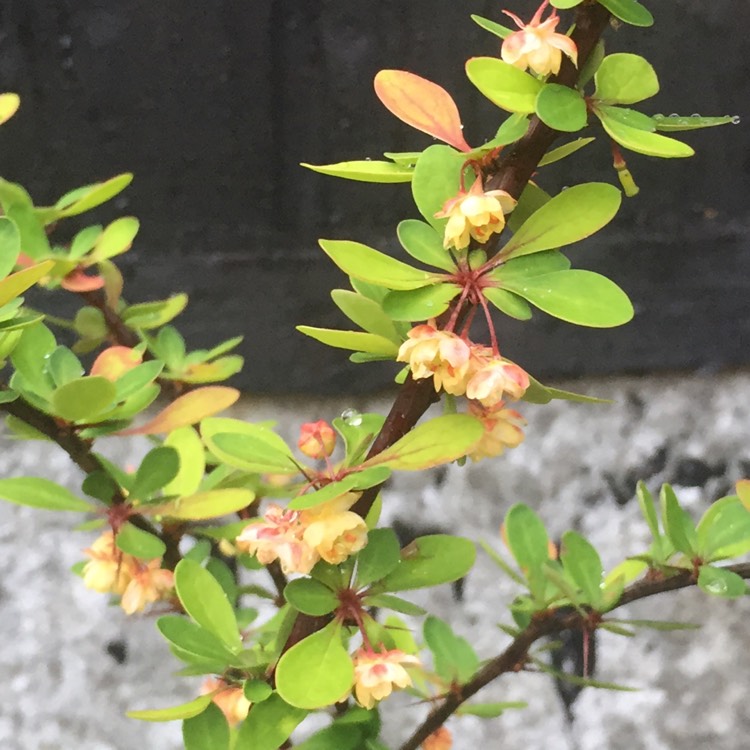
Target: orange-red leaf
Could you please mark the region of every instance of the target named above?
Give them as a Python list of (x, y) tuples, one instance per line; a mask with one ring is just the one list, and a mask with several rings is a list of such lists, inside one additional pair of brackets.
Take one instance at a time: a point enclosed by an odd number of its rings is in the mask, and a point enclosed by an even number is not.
[(103, 278), (97, 275), (93, 276), (87, 275), (82, 268), (77, 268), (64, 277), (61, 282), (61, 286), (65, 289), (72, 292), (84, 292), (97, 290), (102, 288), (105, 283)]
[(113, 382), (126, 372), (132, 369), (142, 362), (142, 355), (134, 349), (123, 346), (112, 346), (102, 351), (97, 357), (92, 365), (90, 374), (102, 376)]
[(130, 428), (116, 433), (120, 435), (145, 435), (167, 433), (180, 427), (194, 424), (205, 418), (222, 411), (236, 402), (240, 394), (237, 389), (221, 386), (209, 386), (194, 390), (178, 398), (164, 409), (151, 420), (140, 427)]
[(375, 75), (374, 85), (377, 96), (390, 112), (409, 125), (438, 139), (466, 153), (472, 149), (464, 140), (458, 108), (450, 94), (438, 85), (413, 73), (397, 70), (382, 70)]

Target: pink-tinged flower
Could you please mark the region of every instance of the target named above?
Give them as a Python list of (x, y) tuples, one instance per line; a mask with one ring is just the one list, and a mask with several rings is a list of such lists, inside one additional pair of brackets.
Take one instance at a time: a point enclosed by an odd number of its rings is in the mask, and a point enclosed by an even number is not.
[(444, 726), (441, 726), (427, 738), (426, 738), (422, 744), (422, 750), (451, 750), (453, 743), (452, 733)]
[(500, 55), (505, 62), (523, 70), (529, 69), (534, 73), (541, 76), (559, 73), (563, 52), (577, 67), (577, 48), (571, 37), (555, 32), (560, 19), (555, 10), (543, 23), (540, 19), (548, 2), (543, 2), (529, 24), (525, 24), (514, 14), (506, 10), (502, 11), (514, 20), (520, 30), (509, 35), (503, 42)]
[(161, 558), (141, 562), (134, 558), (133, 576), (122, 595), (120, 605), (127, 615), (143, 611), (148, 604), (167, 598), (174, 587), (174, 576), (172, 571), (161, 568)]
[(470, 399), (478, 400), (484, 407), (491, 407), (502, 401), (506, 394), (513, 400), (519, 399), (528, 388), (530, 383), (528, 374), (518, 365), (496, 357), (489, 358), (482, 362), (483, 356), (471, 360), (479, 365), (471, 372), (466, 388), (466, 396)]
[(205, 695), (210, 693), (214, 693), (212, 700), (222, 712), (231, 726), (235, 726), (243, 721), (247, 717), (251, 704), (245, 697), (241, 687), (232, 685), (221, 679), (212, 677), (204, 680), (201, 689), (201, 694)]
[(465, 388), (465, 379), (469, 369), (470, 349), (468, 344), (454, 333), (435, 329), (432, 325), (424, 324), (415, 327), (409, 331), (408, 340), (402, 344), (398, 352), (397, 361), (408, 362), (413, 378), (421, 379), (433, 376), (436, 391), (442, 389), (454, 395), (463, 395)]
[(375, 652), (370, 649), (362, 648), (353, 655), (355, 671), (355, 682), (354, 689), (356, 698), (360, 705), (369, 710), (379, 701), (390, 695), (395, 686), (402, 689), (411, 685), (413, 681), (403, 665), (419, 666), (420, 662), (415, 656), (409, 655), (399, 650)]
[(304, 512), (302, 522), (306, 527), (302, 538), (322, 559), (331, 564), (339, 564), (363, 548), (367, 542), (367, 527), (364, 520), (349, 509), (357, 500), (361, 493), (348, 492), (340, 497)]
[(90, 547), (83, 552), (91, 558), (83, 567), (83, 577), (84, 585), (100, 593), (110, 593), (118, 595), (122, 595), (131, 581), (133, 568), (132, 562), (134, 558), (124, 553), (116, 547), (113, 531), (104, 532)]
[(468, 412), (480, 419), (484, 427), (484, 432), (481, 438), (468, 455), (475, 462), (484, 458), (502, 455), (506, 448), (515, 448), (525, 439), (522, 427), (526, 425), (526, 421), (517, 411), (506, 408), (504, 402), (500, 402), (493, 407), (487, 409), (475, 403), (470, 404)]
[(457, 250), (462, 250), (469, 246), (470, 236), (482, 243), (486, 242), (492, 234), (502, 232), (505, 226), (505, 214), (510, 213), (518, 202), (503, 190), (484, 191), (481, 179), (478, 176), (468, 192), (463, 190), (444, 204), (443, 209), (435, 214), (435, 218), (448, 218), (444, 236), (444, 245), (446, 249), (453, 247)]
[(270, 505), (261, 521), (249, 524), (236, 539), (237, 545), (240, 550), (256, 557), (260, 563), (266, 565), (278, 559), (284, 573), (309, 573), (320, 557), (302, 538), (305, 530), (298, 511), (286, 510), (276, 505)]
[(336, 434), (332, 427), (328, 423), (323, 420), (318, 420), (320, 421), (303, 424), (300, 429), (300, 436), (298, 442), (298, 447), (303, 454), (313, 459), (322, 459), (331, 455), (334, 449), (336, 441)]

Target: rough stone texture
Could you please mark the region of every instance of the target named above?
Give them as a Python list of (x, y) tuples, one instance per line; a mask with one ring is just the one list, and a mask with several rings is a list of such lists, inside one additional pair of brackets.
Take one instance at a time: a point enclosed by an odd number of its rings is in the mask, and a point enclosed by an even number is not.
[[(681, 482), (676, 491), (696, 516), (749, 467), (750, 382), (745, 374), (719, 376), (578, 382), (571, 387), (616, 400), (612, 406), (556, 403), (546, 407), (523, 407), (530, 423), (526, 443), (499, 460), (433, 472), (425, 485), (417, 476), (399, 475), (387, 490), (385, 515), (485, 539), (498, 548), (497, 528), (508, 505), (521, 500), (537, 508), (554, 536), (572, 527), (589, 536), (609, 565), (646, 547), (648, 535), (633, 498), (634, 479), (643, 478), (653, 490), (663, 481)], [(69, 533), (65, 516), (2, 504), (0, 510), (0, 744), (4, 750), (126, 750), (143, 747), (171, 750), (181, 748), (178, 725), (143, 724), (123, 718), (126, 709), (169, 705), (194, 696), (198, 681), (170, 677), (177, 667), (148, 617), (129, 620), (67, 572), (93, 537), (90, 533)], [(470, 717), (451, 720), (458, 750), (472, 750), (480, 745), (575, 750), (659, 750), (680, 747), (733, 750), (745, 747), (750, 721), (745, 676), (750, 668), (747, 601), (725, 603), (692, 590), (669, 594), (629, 608), (622, 616), (657, 617), (703, 623), (703, 631), (668, 634), (642, 633), (632, 640), (601, 634), (599, 645), (599, 678), (643, 688), (635, 694), (585, 690), (574, 705), (575, 722), (568, 724), (553, 685), (545, 675), (509, 675), (480, 694), (484, 700), (527, 700), (530, 707), (488, 722)], [(491, 656), (506, 639), (495, 626), (514, 589), (483, 553), (467, 579), (464, 602), (456, 602), (448, 585), (433, 591), (429, 605), (472, 640), (481, 656)], [(64, 455), (48, 445), (4, 442), (2, 474), (44, 474), (75, 487), (77, 478)], [(330, 418), (345, 408), (383, 408), (387, 402), (347, 401), (291, 404), (245, 401), (236, 414), (255, 421), (282, 413), (280, 430), (293, 435), (300, 415)], [(385, 740), (394, 748), (424, 710), (403, 699), (396, 701), (399, 719), (386, 729)], [(108, 454), (136, 462), (147, 446), (142, 442), (108, 446)]]

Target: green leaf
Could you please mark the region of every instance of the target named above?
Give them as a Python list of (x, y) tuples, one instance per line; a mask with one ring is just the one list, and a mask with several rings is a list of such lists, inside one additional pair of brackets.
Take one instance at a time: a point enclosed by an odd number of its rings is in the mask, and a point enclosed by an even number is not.
[(556, 83), (546, 83), (540, 91), (536, 99), (535, 110), (538, 117), (547, 125), (556, 130), (566, 132), (576, 132), (586, 126), (588, 117), (586, 103), (581, 93), (574, 89)]
[(229, 750), (230, 733), (228, 723), (221, 710), (214, 704), (209, 704), (205, 711), (195, 717), (184, 720), (182, 733), (185, 750)]
[(424, 615), (427, 612), (423, 608), (409, 601), (391, 594), (377, 594), (366, 596), (363, 601), (368, 606), (387, 609), (411, 616), (415, 617)]
[(530, 114), (534, 112), (537, 97), (544, 84), (536, 78), (497, 58), (489, 57), (475, 57), (468, 60), (466, 64), (466, 74), (469, 79), (483, 95), (496, 105), (510, 112), (526, 114)]
[(71, 242), (67, 257), (70, 260), (78, 260), (92, 250), (100, 237), (103, 229), (101, 225), (94, 225), (85, 228), (76, 234)]
[(356, 483), (356, 479), (354, 475), (349, 475), (340, 480), (330, 483), (319, 489), (304, 494), (292, 499), (288, 506), (290, 509), (299, 510), (311, 508), (330, 501), (343, 495), (353, 489)]
[(114, 384), (106, 378), (99, 376), (85, 376), (71, 381), (56, 389), (52, 394), (51, 401), (52, 409), (56, 415), (69, 422), (86, 421), (94, 421), (114, 403), (116, 398), (116, 389)]
[(399, 241), (404, 249), (414, 258), (427, 265), (433, 266), (449, 272), (455, 272), (455, 263), (443, 245), (443, 237), (429, 224), (418, 220), (410, 219), (399, 223), (397, 227), (397, 233)]
[(435, 214), (441, 211), (446, 201), (456, 196), (459, 192), (461, 175), (465, 165), (466, 156), (447, 146), (433, 145), (424, 151), (417, 164), (412, 182), (412, 192), (415, 203), (423, 217), (438, 233), (442, 238), (447, 218), (436, 218)]
[(665, 132), (682, 131), (686, 131), (728, 124), (735, 124), (739, 122), (738, 116), (729, 116), (703, 117), (699, 115), (681, 116), (677, 116), (671, 115), (667, 117), (660, 114), (655, 114), (652, 117), (656, 130)]
[(417, 269), (358, 242), (331, 240), (320, 240), (319, 243), (322, 248), (338, 267), (348, 275), (366, 282), (386, 287), (390, 289), (414, 289), (434, 283), (438, 278), (435, 274)]
[(233, 662), (235, 655), (222, 641), (206, 629), (184, 617), (173, 615), (167, 615), (159, 618), (156, 623), (158, 629), (167, 641), (181, 651), (195, 656), (201, 659), (227, 665)]
[(134, 217), (121, 217), (107, 226), (98, 238), (93, 250), (89, 256), (90, 261), (102, 261), (123, 253), (130, 249), (132, 243), (139, 230), (139, 221)]
[(663, 550), (662, 538), (655, 504), (652, 495), (648, 490), (644, 482), (639, 481), (636, 488), (636, 494), (638, 499), (639, 507), (646, 521), (653, 538), (654, 545), (658, 551), (660, 559), (662, 558)]
[(71, 381), (80, 378), (84, 373), (84, 369), (80, 361), (72, 351), (64, 346), (57, 346), (47, 359), (46, 366), (56, 386), (62, 386)]
[(628, 24), (641, 27), (648, 27), (653, 25), (654, 19), (650, 12), (636, 0), (599, 0), (600, 4), (609, 10), (614, 16)]
[(696, 548), (697, 536), (693, 522), (689, 514), (679, 505), (679, 501), (670, 485), (664, 484), (661, 489), (660, 498), (662, 521), (665, 533), (676, 549), (691, 558), (696, 555)]
[(583, 239), (593, 234), (612, 220), (620, 207), (622, 195), (618, 189), (606, 183), (585, 183), (567, 189), (554, 197), (533, 213), (529, 219), (519, 228), (501, 252), (504, 259), (557, 248)]
[(309, 578), (299, 578), (288, 583), (284, 590), (284, 597), (288, 603), (300, 612), (313, 616), (322, 616), (334, 611), (339, 605), (338, 597), (332, 590), (317, 580)]
[(594, 77), (596, 88), (593, 96), (602, 102), (610, 104), (633, 104), (649, 98), (658, 93), (659, 89), (658, 77), (650, 63), (644, 58), (638, 55), (627, 53), (617, 53), (606, 56), (602, 61)]
[(520, 320), (529, 320), (532, 316), (532, 310), (528, 303), (520, 297), (506, 290), (495, 287), (484, 287), (483, 292), (484, 297), (502, 312), (511, 317)]
[(326, 165), (314, 165), (301, 162), (301, 166), (322, 174), (358, 181), (380, 183), (400, 183), (412, 181), (413, 169), (387, 161), (375, 161), (369, 160), (364, 160), (343, 162)]
[(245, 680), (243, 687), (243, 692), (247, 700), (253, 703), (258, 703), (266, 700), (273, 695), (273, 690), (269, 684), (263, 680), (253, 679)]
[(400, 321), (418, 321), (437, 317), (447, 309), (451, 301), (460, 294), (461, 288), (454, 284), (442, 283), (414, 290), (389, 292), (383, 300), (383, 311), (393, 319)]
[(183, 496), (195, 494), (200, 487), (205, 471), (205, 451), (199, 435), (193, 427), (185, 426), (172, 431), (164, 441), (164, 446), (175, 450), (179, 457), (179, 468), (175, 476), (163, 486), (163, 490), (166, 495), (178, 495)]
[(251, 505), (255, 498), (255, 494), (251, 490), (243, 488), (225, 488), (201, 492), (164, 504), (156, 506), (149, 506), (149, 513), (156, 515), (163, 515), (173, 519), (190, 520), (207, 520), (237, 512)]
[(502, 282), (508, 280), (517, 281), (559, 271), (564, 271), (570, 269), (570, 262), (567, 257), (557, 250), (550, 250), (527, 255), (522, 255), (512, 259), (496, 267), (488, 274), (491, 279)]
[(446, 463), (466, 455), (483, 435), (483, 427), (481, 421), (465, 414), (450, 414), (435, 418), (414, 428), (388, 448), (364, 462), (363, 467), (383, 465), (395, 470), (419, 470)]
[(501, 702), (477, 704), (463, 704), (457, 712), (460, 715), (474, 715), (483, 718), (495, 718), (501, 715), (504, 711), (512, 709), (522, 709), (527, 707), (529, 703), (516, 701), (514, 702)]
[(16, 272), (0, 280), (0, 306), (4, 306), (20, 295), (49, 273), (54, 264), (52, 261), (44, 261), (35, 265)]
[(0, 200), (5, 216), (14, 222), (20, 234), (21, 244), (26, 255), (36, 259), (48, 256), (51, 252), (50, 244), (45, 231), (36, 214), (31, 197), (23, 187), (0, 178)]
[(419, 537), (402, 550), (400, 564), (380, 582), (378, 588), (390, 592), (418, 589), (455, 581), (465, 576), (474, 564), (476, 553), (475, 543), (465, 538), (441, 534)]
[(400, 344), (401, 339), (393, 323), (378, 303), (356, 292), (340, 289), (336, 289), (331, 291), (331, 296), (334, 302), (347, 317), (366, 331)]
[(581, 590), (587, 603), (595, 609), (601, 609), (602, 592), (601, 588), (603, 573), (602, 563), (597, 551), (584, 537), (573, 531), (569, 531), (562, 535), (562, 543), (560, 557), (566, 572)]
[(530, 181), (526, 185), (519, 198), (518, 203), (507, 219), (507, 228), (515, 234), (519, 229), (534, 213), (551, 200), (551, 196), (536, 184)]
[(126, 712), (126, 715), (130, 718), (146, 721), (159, 722), (164, 722), (187, 719), (194, 717), (202, 713), (212, 701), (212, 694), (206, 694), (186, 703), (173, 707), (162, 709), (156, 709), (133, 711)]
[(135, 479), (131, 489), (132, 498), (144, 499), (148, 498), (175, 478), (180, 466), (179, 456), (176, 450), (170, 447), (162, 446), (153, 449), (144, 457), (136, 473)]
[(15, 504), (56, 511), (68, 511), (85, 512), (93, 510), (92, 505), (82, 500), (63, 487), (50, 480), (30, 477), (0, 479), (0, 498)]
[(359, 750), (363, 747), (362, 742), (363, 728), (352, 722), (345, 723), (337, 722), (317, 732), (302, 742), (295, 745), (296, 750)]
[(276, 668), (276, 684), (279, 695), (290, 705), (306, 709), (316, 709), (326, 707), (342, 700), (349, 692), (354, 681), (354, 669), (352, 660), (341, 642), (341, 627), (339, 623), (333, 622), (324, 628), (297, 643), (282, 656)]
[(657, 129), (652, 118), (636, 110), (623, 107), (600, 104), (596, 106), (596, 111), (599, 116), (606, 116), (609, 120), (628, 127), (649, 132), (653, 132)]
[(605, 622), (621, 624), (636, 628), (641, 627), (662, 632), (667, 632), (687, 630), (697, 630), (702, 627), (696, 624), (671, 621), (661, 621), (637, 619), (612, 619), (608, 618)]
[(195, 622), (217, 637), (234, 652), (242, 648), (242, 644), (234, 612), (225, 592), (213, 576), (196, 562), (183, 559), (178, 564), (175, 570), (175, 586), (177, 594), (184, 609)]
[(474, 650), (466, 639), (456, 635), (447, 623), (431, 615), (426, 618), (423, 628), (423, 633), (426, 644), (433, 654), (435, 670), (442, 678), (452, 683), (462, 684), (470, 680), (479, 667), (479, 660)]
[(136, 304), (126, 308), (121, 316), (124, 323), (130, 328), (144, 330), (148, 330), (165, 325), (182, 312), (188, 303), (188, 298), (186, 294), (181, 293), (173, 296), (166, 300)]
[(511, 507), (506, 515), (504, 523), (504, 531), (508, 546), (515, 560), (525, 574), (532, 570), (541, 568), (549, 559), (549, 540), (547, 532), (542, 522), (534, 511), (526, 505), (516, 504)]
[(7, 276), (13, 269), (21, 249), (21, 236), (17, 226), (12, 220), (6, 217), (0, 217), (0, 278)]
[(295, 328), (300, 332), (322, 343), (332, 347), (392, 357), (398, 352), (398, 346), (394, 341), (376, 334), (358, 331), (347, 331), (314, 327), (304, 325), (300, 325)]
[(704, 565), (700, 567), (698, 579), (698, 586), (706, 593), (728, 599), (742, 597), (748, 593), (748, 587), (744, 579), (737, 574), (729, 570), (715, 567), (708, 565)]
[(395, 533), (391, 528), (372, 529), (368, 534), (367, 545), (357, 554), (357, 562), (356, 585), (360, 589), (383, 578), (393, 571), (400, 564), (400, 545)]
[[(54, 208), (40, 208), (40, 216), (46, 224), (59, 219), (78, 215), (102, 204), (114, 197), (127, 187), (132, 181), (133, 175), (129, 173), (123, 173), (106, 181), (87, 186), (67, 194), (58, 200)], [(74, 192), (76, 198), (70, 199)]]
[(289, 705), (278, 695), (274, 694), (267, 700), (252, 706), (247, 718), (241, 726), (233, 750), (278, 750), (286, 741), (303, 718), (307, 715), (307, 711)]
[(546, 153), (539, 162), (539, 167), (543, 167), (561, 160), (571, 155), (594, 141), (595, 137), (582, 137), (551, 150)]
[(629, 150), (646, 155), (664, 158), (682, 158), (692, 156), (695, 152), (690, 146), (674, 139), (623, 124), (611, 116), (605, 111), (595, 108), (595, 112), (601, 121), (604, 128), (612, 139)]
[(634, 312), (632, 304), (626, 294), (613, 282), (605, 277), (593, 272), (584, 270), (571, 270), (546, 274), (521, 281), (504, 282), (504, 287), (530, 302), (548, 314), (574, 324), (591, 327), (604, 328), (622, 325), (632, 319)]
[(472, 13), (471, 19), (481, 27), (486, 30), (502, 39), (504, 39), (513, 32), (513, 30), (502, 25), (478, 15)]
[(374, 413), (360, 413), (353, 410), (346, 410), (342, 416), (334, 419), (332, 423), (334, 427), (344, 440), (347, 466), (353, 466), (361, 463), (373, 439), (379, 432), (385, 420), (385, 416)]
[(139, 528), (130, 522), (126, 522), (120, 529), (117, 534), (115, 539), (117, 547), (124, 552), (144, 560), (151, 560), (156, 558), (160, 558), (166, 553), (166, 546), (163, 541), (153, 534)]
[(740, 556), (750, 552), (750, 514), (736, 495), (722, 498), (711, 505), (700, 521), (697, 527), (698, 554), (703, 560), (708, 562)]

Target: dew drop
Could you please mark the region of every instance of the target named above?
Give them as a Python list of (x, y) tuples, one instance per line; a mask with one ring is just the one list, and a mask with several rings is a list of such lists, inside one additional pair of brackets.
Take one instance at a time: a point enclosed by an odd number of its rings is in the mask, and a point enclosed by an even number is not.
[(678, 118), (680, 115), (677, 113), (671, 113), (669, 116), (672, 118)]
[(701, 116), (701, 115), (697, 113), (694, 113), (690, 116), (693, 118), (700, 118)]
[(661, 120), (665, 119), (665, 116), (662, 114), (654, 114), (652, 118), (652, 119), (657, 120)]
[(362, 425), (362, 416), (359, 412), (354, 409), (349, 408), (343, 411), (340, 417), (349, 425), (355, 427)]
[(740, 124), (741, 120), (740, 116), (736, 115), (732, 117), (731, 122), (731, 123), (735, 125)]

